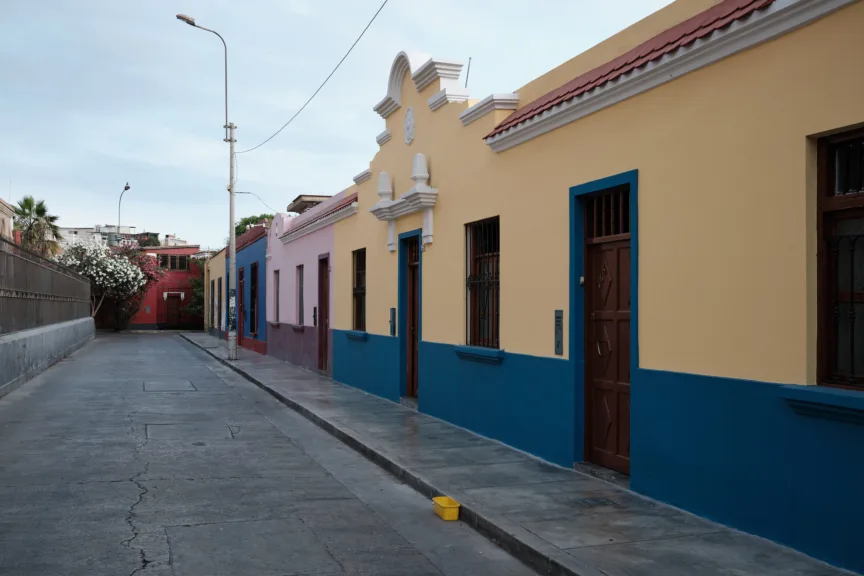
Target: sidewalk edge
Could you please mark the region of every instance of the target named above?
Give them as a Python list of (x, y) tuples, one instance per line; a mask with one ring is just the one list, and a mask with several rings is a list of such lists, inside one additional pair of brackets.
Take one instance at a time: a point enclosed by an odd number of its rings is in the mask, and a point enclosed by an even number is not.
[[(251, 375), (231, 362), (222, 358), (184, 334), (178, 334), (185, 340), (271, 395), (285, 405), (301, 415), (421, 494), (429, 498), (441, 495), (448, 495), (460, 502), (460, 520), (539, 573), (554, 576), (603, 576), (602, 572), (581, 563), (576, 559), (508, 521), (491, 517), (482, 513), (474, 507), (470, 500), (451, 490), (446, 492), (438, 489), (425, 478), (410, 470), (385, 452), (372, 447), (346, 429), (335, 424)], [(521, 538), (515, 531), (526, 532)]]

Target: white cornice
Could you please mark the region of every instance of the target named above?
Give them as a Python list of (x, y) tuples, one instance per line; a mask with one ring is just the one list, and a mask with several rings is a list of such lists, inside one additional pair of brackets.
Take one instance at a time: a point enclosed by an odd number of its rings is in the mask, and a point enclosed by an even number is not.
[(455, 87), (461, 72), (463, 64), (459, 62), (439, 59), (430, 59), (423, 64), (413, 73), (412, 78), (415, 84), (418, 93), (435, 81), (442, 78), (442, 89), (445, 83), (450, 87)]
[(372, 174), (370, 169), (367, 169), (353, 177), (353, 180), (356, 185), (359, 185), (371, 178)]
[(473, 122), (495, 110), (517, 110), (519, 102), (519, 96), (515, 93), (508, 93), (506, 94), (493, 94), (481, 100), (468, 108), (460, 114), (460, 118), (465, 126)]
[(579, 96), (561, 103), (500, 133), (486, 139), (487, 144), (496, 152), (503, 151), (687, 74), (738, 53), (791, 32), (846, 6), (853, 4), (859, 0), (777, 0), (766, 8), (754, 12), (709, 35), (617, 78)]
[(428, 103), (431, 110), (435, 111), (442, 107), (449, 102), (463, 102), (468, 101), (469, 94), (465, 91), (445, 89), (440, 91), (428, 99)]
[(283, 244), (286, 244), (333, 224), (341, 220), (357, 213), (358, 207), (357, 200), (350, 204), (320, 219), (304, 225), (295, 230), (291, 230), (279, 237)]
[(376, 141), (380, 147), (386, 143), (390, 141), (391, 137), (391, 133), (386, 129), (376, 137)]
[(388, 95), (377, 104), (373, 109), (376, 112), (383, 118), (385, 119), (401, 107), (401, 103)]

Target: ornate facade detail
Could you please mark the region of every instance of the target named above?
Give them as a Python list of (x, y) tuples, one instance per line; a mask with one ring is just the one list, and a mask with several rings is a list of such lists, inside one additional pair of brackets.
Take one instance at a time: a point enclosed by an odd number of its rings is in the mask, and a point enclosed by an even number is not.
[(418, 153), (414, 157), (411, 177), (414, 182), (413, 187), (397, 200), (392, 199), (393, 192), (389, 175), (385, 172), (379, 173), (379, 185), (378, 190), (379, 200), (369, 211), (380, 220), (388, 222), (388, 249), (393, 252), (396, 248), (395, 229), (395, 220), (403, 216), (423, 211), (423, 245), (433, 242), (433, 209), (437, 201), (438, 191), (428, 185), (429, 177), (426, 159), (423, 154)]
[(386, 143), (390, 141), (391, 137), (389, 130), (385, 130), (376, 137), (376, 141), (379, 146), (383, 146)]
[(413, 107), (409, 107), (406, 112), (404, 122), (404, 131), (405, 141), (406, 145), (410, 145), (413, 142), (415, 130), (415, 123)]
[(356, 185), (359, 185), (368, 180), (371, 179), (372, 174), (370, 169), (367, 169), (353, 177), (353, 180)]
[(519, 96), (515, 93), (508, 93), (504, 94), (493, 94), (476, 103), (468, 108), (460, 114), (460, 118), (465, 126), (496, 110), (517, 110), (519, 102)]
[(464, 102), (468, 100), (469, 96), (468, 91), (458, 90), (452, 91), (448, 89), (440, 91), (428, 99), (428, 103), (431, 110), (435, 111), (442, 107), (449, 102)]

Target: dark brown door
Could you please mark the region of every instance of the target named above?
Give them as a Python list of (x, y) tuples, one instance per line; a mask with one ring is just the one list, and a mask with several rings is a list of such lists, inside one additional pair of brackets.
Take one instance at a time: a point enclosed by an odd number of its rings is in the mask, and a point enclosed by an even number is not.
[(329, 325), (329, 287), (330, 283), (329, 266), (329, 258), (319, 258), (318, 289), (318, 366), (319, 370), (328, 371), (328, 361), (329, 351), (328, 347)]
[(238, 290), (236, 295), (236, 299), (238, 303), (237, 316), (237, 335), (236, 340), (238, 346), (242, 345), (242, 341), (244, 332), (244, 324), (245, 308), (244, 304), (245, 286), (244, 270), (241, 268), (239, 271), (239, 275)]
[(406, 396), (411, 397), (418, 397), (418, 356), (419, 334), (419, 241), (415, 237), (407, 242), (407, 331), (407, 353)]
[(180, 326), (181, 300), (179, 294), (169, 294), (166, 303), (166, 323), (169, 328), (175, 328)]
[(609, 241), (596, 240), (587, 248), (586, 307), (586, 390), (588, 459), (602, 466), (628, 474), (630, 469), (630, 239)]

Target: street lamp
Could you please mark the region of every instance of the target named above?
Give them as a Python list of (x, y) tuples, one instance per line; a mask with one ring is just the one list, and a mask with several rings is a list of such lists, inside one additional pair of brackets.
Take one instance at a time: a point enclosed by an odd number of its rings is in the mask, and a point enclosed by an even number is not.
[(120, 237), (121, 239), (120, 232), (120, 211), (122, 200), (122, 198), (126, 191), (130, 190), (130, 186), (128, 182), (125, 185), (118, 201), (118, 221), (117, 225), (116, 236), (115, 235), (117, 245), (121, 244)]
[(197, 25), (193, 17), (182, 14), (176, 14), (177, 19), (191, 26), (214, 34), (222, 41), (224, 49), (225, 87), (225, 124), (226, 136), (224, 140), (229, 143), (229, 178), (228, 187), (230, 207), (229, 212), (229, 246), (228, 255), (230, 263), (228, 285), (228, 360), (237, 360), (236, 315), (236, 287), (237, 283), (236, 250), (236, 237), (234, 225), (235, 217), (234, 162), (234, 146), (235, 142), (234, 133), (236, 126), (228, 121), (228, 76), (227, 45), (223, 37), (216, 31)]

